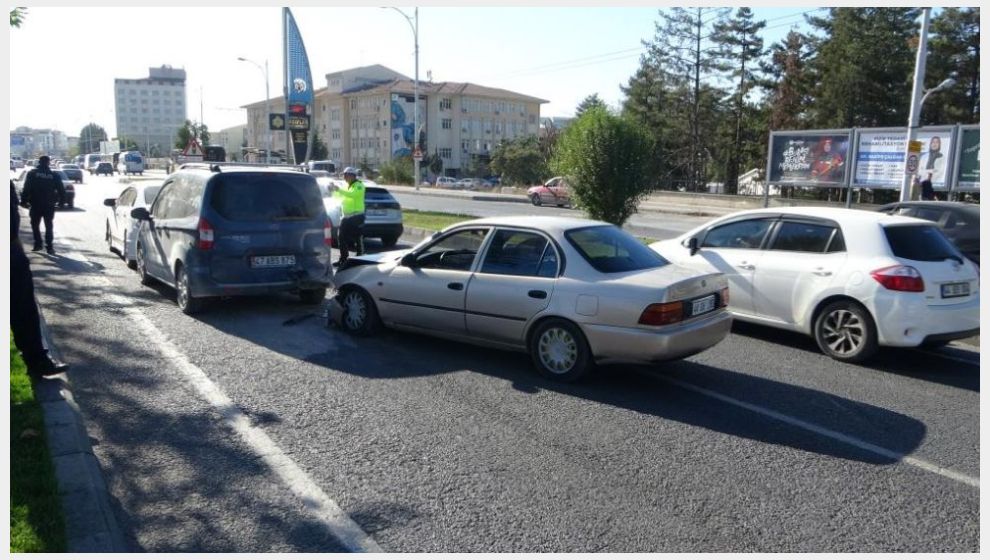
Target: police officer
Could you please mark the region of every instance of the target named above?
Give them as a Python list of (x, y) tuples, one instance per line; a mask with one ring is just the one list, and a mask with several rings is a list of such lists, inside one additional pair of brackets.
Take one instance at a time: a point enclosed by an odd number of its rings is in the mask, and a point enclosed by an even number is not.
[(341, 255), (336, 264), (338, 266), (345, 262), (348, 257), (351, 244), (356, 244), (358, 255), (362, 254), (361, 246), (361, 229), (365, 220), (365, 186), (357, 177), (357, 170), (352, 167), (346, 167), (343, 173), (347, 186), (334, 191), (333, 196), (342, 199), (342, 211), (343, 215), (339, 229), (338, 247)]
[(60, 177), (50, 169), (50, 158), (46, 155), (39, 157), (37, 167), (27, 173), (22, 194), (21, 205), (30, 209), (29, 215), (34, 239), (33, 251), (40, 251), (42, 247), (42, 238), (40, 232), (40, 223), (43, 218), (45, 225), (45, 244), (48, 254), (54, 255), (53, 240), (53, 222), (56, 205), (62, 203), (65, 199), (66, 193)]

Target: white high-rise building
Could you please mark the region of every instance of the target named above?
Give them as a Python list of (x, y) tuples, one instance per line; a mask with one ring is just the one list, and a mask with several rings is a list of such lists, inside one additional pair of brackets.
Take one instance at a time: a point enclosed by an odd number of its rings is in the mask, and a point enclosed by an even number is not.
[(187, 113), (186, 86), (186, 71), (163, 65), (159, 68), (149, 68), (149, 78), (133, 79), (115, 78), (115, 103), (117, 138), (124, 137), (132, 139), (140, 146), (142, 152), (153, 157), (167, 155), (173, 147), (177, 131), (184, 125)]

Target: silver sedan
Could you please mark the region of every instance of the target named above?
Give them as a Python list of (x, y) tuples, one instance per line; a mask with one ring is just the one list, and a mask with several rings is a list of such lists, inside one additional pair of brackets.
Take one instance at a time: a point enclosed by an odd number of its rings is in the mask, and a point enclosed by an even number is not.
[(542, 376), (571, 382), (587, 374), (596, 363), (654, 363), (685, 357), (702, 351), (720, 342), (730, 330), (727, 281), (722, 273), (701, 273), (672, 264), (617, 227), (601, 222), (569, 218), (523, 216), (474, 220), (450, 226), (412, 249), (351, 258), (335, 273), (336, 293), (330, 304), (331, 319), (354, 335), (370, 335), (383, 326), (503, 349), (528, 352)]

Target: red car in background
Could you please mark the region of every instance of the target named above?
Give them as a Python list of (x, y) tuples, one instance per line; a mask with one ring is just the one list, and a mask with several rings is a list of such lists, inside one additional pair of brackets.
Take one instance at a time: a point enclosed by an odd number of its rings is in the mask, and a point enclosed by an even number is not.
[(541, 206), (544, 204), (560, 206), (571, 205), (571, 199), (568, 185), (563, 177), (554, 177), (545, 182), (543, 185), (534, 186), (528, 189), (527, 194), (534, 206)]

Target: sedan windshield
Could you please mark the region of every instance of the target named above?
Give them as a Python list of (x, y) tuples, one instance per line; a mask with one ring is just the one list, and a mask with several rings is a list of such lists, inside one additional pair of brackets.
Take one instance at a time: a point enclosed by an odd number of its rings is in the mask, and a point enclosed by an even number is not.
[(565, 231), (565, 236), (586, 261), (598, 271), (606, 273), (619, 273), (660, 267), (670, 263), (629, 234), (617, 227), (609, 226), (593, 226)]

